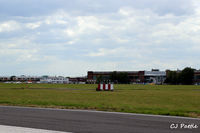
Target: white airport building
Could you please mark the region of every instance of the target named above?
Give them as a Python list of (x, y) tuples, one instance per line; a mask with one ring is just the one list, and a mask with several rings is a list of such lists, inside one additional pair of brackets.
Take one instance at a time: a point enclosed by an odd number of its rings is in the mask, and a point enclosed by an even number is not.
[(41, 80), (40, 78), (40, 83), (46, 83), (59, 84), (68, 84), (69, 82), (69, 78), (68, 78), (61, 76), (56, 77), (58, 76), (42, 76)]
[(164, 71), (158, 71), (160, 70), (155, 71), (151, 70), (153, 71), (144, 71), (144, 74), (145, 80), (147, 83), (162, 84), (163, 84), (166, 78), (166, 72)]

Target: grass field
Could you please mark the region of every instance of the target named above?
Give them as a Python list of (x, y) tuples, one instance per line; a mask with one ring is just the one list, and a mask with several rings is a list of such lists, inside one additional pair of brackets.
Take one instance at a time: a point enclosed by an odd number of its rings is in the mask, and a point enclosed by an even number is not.
[(27, 106), (48, 107), (59, 108), (82, 109), (89, 109), (109, 111), (126, 112), (138, 113), (151, 114), (170, 115), (179, 116), (200, 117), (200, 86), (189, 86), (155, 85), (115, 85), (115, 90), (112, 92), (96, 92), (95, 89), (98, 86), (93, 84), (92, 85), (86, 84), (87, 85), (64, 84), (8, 84), (0, 83), (0, 105), (8, 105)]

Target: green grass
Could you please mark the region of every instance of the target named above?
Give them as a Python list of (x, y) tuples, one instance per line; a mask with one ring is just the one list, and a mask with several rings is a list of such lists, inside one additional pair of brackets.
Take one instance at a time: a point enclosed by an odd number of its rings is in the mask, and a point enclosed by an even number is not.
[(67, 84), (6, 84), (0, 83), (0, 104), (3, 105), (31, 106), (44, 107), (62, 108), (79, 109), (89, 109), (109, 111), (125, 112), (140, 113), (150, 114), (169, 115), (179, 116), (200, 117), (200, 86), (181, 86), (165, 85), (115, 85), (115, 90), (112, 92), (96, 92), (95, 89), (98, 86), (93, 84), (92, 85), (86, 84), (87, 85)]

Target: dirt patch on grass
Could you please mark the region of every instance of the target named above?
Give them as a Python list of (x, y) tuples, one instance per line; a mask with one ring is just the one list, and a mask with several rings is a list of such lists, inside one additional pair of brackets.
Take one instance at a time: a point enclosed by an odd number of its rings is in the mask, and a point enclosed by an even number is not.
[(191, 117), (196, 118), (200, 118), (200, 113), (196, 113), (192, 112), (188, 114), (190, 118)]

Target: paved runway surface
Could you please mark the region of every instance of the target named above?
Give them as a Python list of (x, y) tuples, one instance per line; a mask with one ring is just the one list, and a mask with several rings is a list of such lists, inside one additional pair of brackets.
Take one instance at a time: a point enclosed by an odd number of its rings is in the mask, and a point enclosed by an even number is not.
[(28, 128), (22, 127), (10, 126), (0, 125), (0, 133), (65, 133), (67, 132), (55, 131), (41, 129)]
[[(79, 133), (170, 133), (168, 132), (177, 133), (200, 133), (200, 119), (185, 118), (179, 117), (171, 117), (136, 114), (116, 113), (93, 111), (72, 110), (50, 109), (33, 108), (25, 107), (12, 107), (0, 106), (0, 125), (4, 125), (33, 128), (49, 130), (61, 131)], [(175, 128), (177, 129), (170, 129), (170, 126)], [(192, 129), (188, 129), (188, 127), (193, 127)]]

